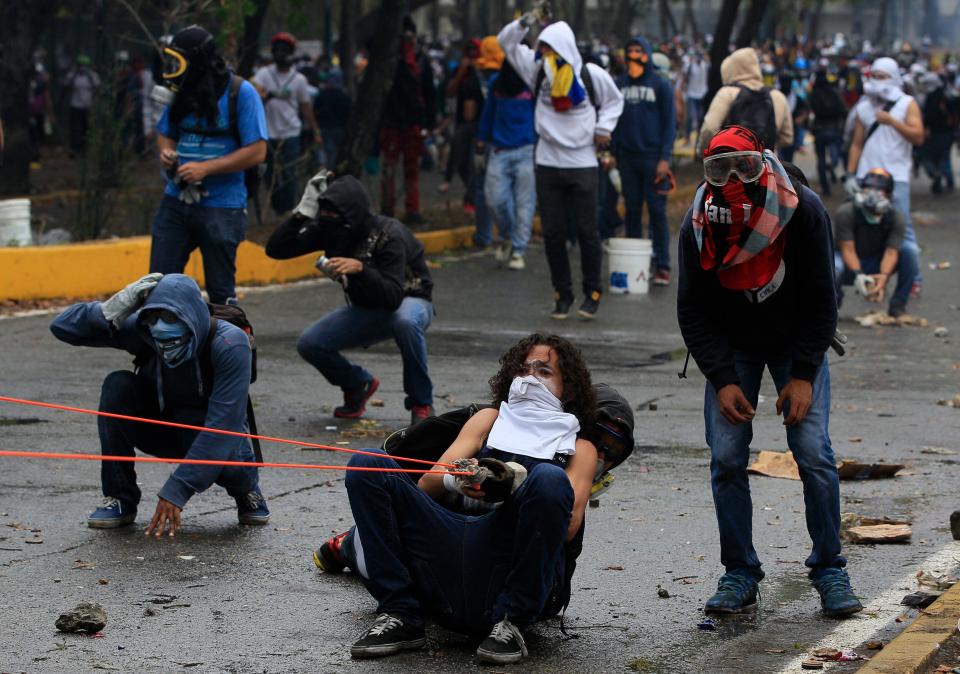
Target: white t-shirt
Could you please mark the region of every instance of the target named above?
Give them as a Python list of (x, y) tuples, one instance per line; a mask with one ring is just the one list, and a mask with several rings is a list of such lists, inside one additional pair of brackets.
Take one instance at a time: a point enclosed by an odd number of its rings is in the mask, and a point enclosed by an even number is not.
[(75, 70), (68, 74), (67, 81), (70, 87), (70, 95), (69, 104), (71, 108), (84, 109), (89, 109), (92, 105), (94, 90), (100, 86), (100, 79), (96, 73), (86, 67), (79, 70)]
[[(861, 178), (874, 168), (882, 168), (889, 172), (895, 182), (909, 182), (912, 163), (913, 146), (892, 126), (881, 123), (865, 143), (857, 168), (857, 179)], [(876, 119), (876, 112), (883, 106), (876, 106), (869, 97), (864, 96), (858, 102), (854, 109), (866, 135)], [(889, 111), (896, 120), (905, 121), (910, 103), (914, 100), (912, 96), (903, 94)]]
[(707, 83), (709, 68), (707, 64), (702, 60), (698, 63), (691, 60), (685, 69), (686, 77), (686, 94), (688, 98), (700, 99), (704, 97), (708, 90), (708, 83)]
[(301, 103), (310, 103), (309, 87), (305, 76), (292, 68), (284, 73), (278, 72), (276, 65), (269, 65), (257, 71), (253, 78), (253, 82), (271, 96), (265, 103), (265, 113), (269, 138), (273, 140), (292, 138), (300, 135), (302, 125), (299, 112)]

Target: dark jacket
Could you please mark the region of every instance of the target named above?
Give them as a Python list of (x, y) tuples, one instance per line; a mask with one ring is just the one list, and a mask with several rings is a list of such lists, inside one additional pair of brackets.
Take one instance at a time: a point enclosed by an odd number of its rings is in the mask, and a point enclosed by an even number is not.
[(413, 73), (402, 57), (398, 61), (393, 80), (393, 84), (383, 108), (382, 126), (394, 128), (405, 128), (416, 125), (426, 129), (433, 129), (436, 125), (436, 94), (431, 66), (425, 56), (418, 55), (417, 60), (419, 75)]
[(847, 111), (842, 98), (837, 88), (829, 83), (825, 74), (819, 72), (809, 97), (810, 108), (814, 115), (813, 128), (814, 133), (833, 130), (841, 131), (847, 116)]
[(674, 94), (671, 84), (655, 72), (652, 61), (652, 48), (646, 39), (638, 37), (628, 43), (639, 44), (651, 58), (647, 64), (641, 78), (632, 78), (625, 73), (614, 80), (624, 96), (624, 106), (613, 134), (614, 151), (618, 154), (623, 153), (637, 154), (645, 158), (670, 161), (676, 133), (676, 117), (674, 105)]
[(322, 129), (338, 129), (345, 128), (351, 112), (352, 103), (346, 92), (337, 87), (327, 86), (320, 90), (314, 101), (314, 113), (318, 127)]
[(761, 358), (790, 358), (792, 362), (791, 376), (809, 381), (813, 380), (835, 333), (837, 322), (837, 308), (834, 275), (834, 256), (830, 218), (816, 194), (807, 188), (799, 187), (799, 206), (782, 235), (787, 237), (784, 251), (785, 279), (778, 291), (761, 303), (753, 305), (742, 291), (729, 290), (721, 286), (715, 273), (703, 270), (691, 220), (692, 210), (684, 217), (679, 237), (678, 322), (686, 345), (702, 372), (718, 391), (727, 384), (740, 384), (734, 365), (734, 351), (740, 351)]
[(291, 217), (274, 232), (267, 244), (267, 255), (276, 259), (286, 259), (322, 250), (327, 257), (346, 257), (358, 259), (365, 265), (360, 273), (349, 275), (345, 291), (351, 303), (357, 306), (385, 308), (394, 312), (406, 296), (431, 300), (433, 283), (425, 260), (423, 246), (402, 223), (392, 218), (371, 214), (369, 196), (362, 184), (354, 176), (346, 175), (334, 181), (321, 197), (321, 205), (326, 204), (341, 214), (351, 229), (347, 236), (341, 228), (326, 228), (297, 216)]
[[(251, 373), (251, 351), (248, 337), (241, 329), (225, 321), (218, 321), (215, 335), (210, 335), (210, 313), (194, 279), (180, 274), (167, 274), (150, 294), (142, 308), (127, 319), (119, 331), (106, 321), (99, 302), (79, 303), (68, 308), (54, 320), (50, 329), (58, 339), (76, 346), (109, 347), (125, 350), (143, 362), (137, 374), (156, 382), (162, 419), (240, 432), (245, 431), (246, 409)], [(155, 343), (145, 325), (139, 323), (140, 312), (147, 309), (165, 309), (173, 312), (188, 325), (193, 335), (195, 345), (193, 358), (176, 368), (164, 368), (156, 351)], [(204, 491), (216, 481), (223, 467), (183, 464), (174, 469), (158, 496), (182, 508), (192, 495)], [(200, 432), (193, 440), (185, 459), (239, 460), (242, 448), (248, 439)], [(213, 379), (212, 384), (205, 385), (198, 356), (206, 351), (204, 346), (208, 340)]]

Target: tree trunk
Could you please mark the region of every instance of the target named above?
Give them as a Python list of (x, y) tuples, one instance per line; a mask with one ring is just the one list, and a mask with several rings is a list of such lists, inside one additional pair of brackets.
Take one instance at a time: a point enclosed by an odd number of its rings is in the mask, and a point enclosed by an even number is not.
[(699, 32), (693, 7), (693, 0), (685, 0), (684, 9), (683, 32), (687, 32), (688, 27), (690, 32), (695, 38), (699, 38)]
[(937, 0), (926, 0), (925, 4), (924, 13), (923, 33), (930, 37), (933, 45), (939, 45), (940, 41), (940, 25), (941, 19), (939, 9), (939, 4)]
[(457, 0), (459, 25), (461, 32), (461, 43), (473, 36), (472, 13), (472, 4), (471, 0)]
[(586, 20), (586, 0), (575, 0), (575, 7), (573, 15), (573, 30), (578, 39), (583, 39), (580, 35), (584, 32)]
[[(379, 7), (365, 14), (357, 20), (358, 11), (361, 3), (356, 0), (342, 0), (342, 8), (349, 5), (354, 17), (355, 45), (366, 45), (374, 35), (376, 30), (379, 11)], [(412, 12), (432, 2), (436, 3), (440, 0), (408, 0), (405, 4), (407, 12)], [(458, 7), (465, 2), (469, 5), (469, 0), (457, 0)], [(341, 36), (343, 23), (341, 18)]]
[(737, 35), (736, 42), (737, 49), (750, 46), (755, 39), (770, 0), (751, 0), (750, 7)]
[(31, 79), (34, 73), (33, 56), (42, 31), (48, 24), (60, 3), (56, 0), (4, 0), (0, 5), (0, 91), (0, 118), (3, 122), (5, 143), (0, 164), (0, 195), (5, 196), (29, 195), (30, 191), (29, 167), (30, 163), (29, 111), (28, 104)]
[(660, 39), (667, 42), (671, 37), (680, 33), (675, 20), (669, 7), (668, 0), (659, 0), (659, 11), (661, 32)]
[(708, 77), (708, 92), (704, 102), (705, 109), (707, 109), (713, 97), (722, 85), (721, 71), (721, 62), (729, 55), (729, 45), (741, 0), (724, 0), (713, 34), (713, 41), (710, 52), (711, 65)]
[(825, 2), (825, 0), (817, 0), (810, 19), (808, 31), (808, 41), (814, 41), (818, 39), (819, 24)]
[(878, 46), (882, 44), (885, 38), (886, 32), (886, 27), (889, 3), (888, 0), (880, 0), (880, 9), (875, 36), (875, 46)]
[(264, 21), (270, 0), (253, 0), (255, 8), (253, 12), (245, 16), (243, 22), (243, 35), (238, 49), (237, 60), (237, 70), (239, 75), (245, 78), (252, 77)]
[(392, 85), (398, 57), (402, 18), (407, 10), (407, 3), (403, 0), (384, 0), (380, 3), (375, 32), (370, 43), (370, 58), (364, 74), (354, 108), (347, 127), (345, 140), (340, 148), (336, 164), (338, 174), (360, 175), (364, 161), (370, 151), (381, 120), (382, 109), (388, 93)]
[(354, 65), (357, 46), (357, 13), (358, 3), (348, 0), (344, 0), (341, 4), (341, 17), (338, 44), (338, 52), (345, 90), (350, 98), (354, 99), (356, 88), (355, 84)]
[(624, 0), (616, 4), (616, 9), (614, 22), (612, 28), (612, 32), (619, 38), (621, 46), (625, 44), (632, 36), (631, 28), (635, 14), (635, 8), (633, 0)]

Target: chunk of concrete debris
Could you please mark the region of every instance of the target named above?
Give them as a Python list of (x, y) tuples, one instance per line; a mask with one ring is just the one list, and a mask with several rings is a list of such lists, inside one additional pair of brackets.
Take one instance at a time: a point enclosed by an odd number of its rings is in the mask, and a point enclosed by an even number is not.
[(837, 466), (839, 476), (841, 480), (849, 479), (853, 480), (868, 479), (881, 479), (894, 477), (896, 473), (905, 468), (905, 464), (892, 464), (878, 463), (868, 464), (853, 460), (848, 460), (844, 459)]
[(104, 628), (107, 622), (107, 615), (105, 609), (97, 603), (81, 602), (74, 608), (61, 614), (54, 625), (60, 632), (71, 633), (83, 632), (92, 634), (98, 632)]
[(799, 469), (791, 453), (763, 450), (759, 454), (755, 462), (748, 467), (748, 473), (777, 478), (800, 480)]
[(929, 326), (929, 321), (925, 318), (920, 317), (908, 314), (903, 314), (897, 317), (892, 317), (888, 313), (881, 311), (874, 311), (855, 317), (855, 321), (860, 325), (864, 327), (885, 326), (912, 326), (925, 328)]
[(847, 540), (853, 543), (896, 543), (909, 542), (912, 536), (912, 530), (910, 526), (905, 524), (875, 524), (877, 525), (859, 526), (851, 527), (845, 532)]

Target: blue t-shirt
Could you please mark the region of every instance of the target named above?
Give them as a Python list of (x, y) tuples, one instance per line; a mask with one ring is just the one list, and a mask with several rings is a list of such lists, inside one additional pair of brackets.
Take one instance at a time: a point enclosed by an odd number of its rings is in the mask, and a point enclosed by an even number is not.
[[(176, 149), (181, 165), (193, 161), (204, 161), (228, 155), (239, 148), (229, 123), (229, 99), (230, 89), (229, 84), (218, 102), (218, 112), (217, 129), (223, 131), (222, 135), (208, 136), (187, 132), (181, 133), (180, 128), (208, 127), (207, 120), (198, 120), (194, 113), (190, 113), (176, 126), (169, 121), (169, 106), (164, 110), (157, 126), (157, 133), (177, 141)], [(259, 94), (249, 82), (243, 81), (238, 92), (237, 105), (238, 128), (243, 147), (261, 140), (267, 141), (267, 132), (264, 108)], [(247, 193), (242, 172), (213, 175), (204, 179), (203, 184), (209, 195), (199, 202), (199, 206), (225, 208), (245, 208), (247, 200)], [(168, 178), (165, 194), (178, 197), (181, 190)]]

